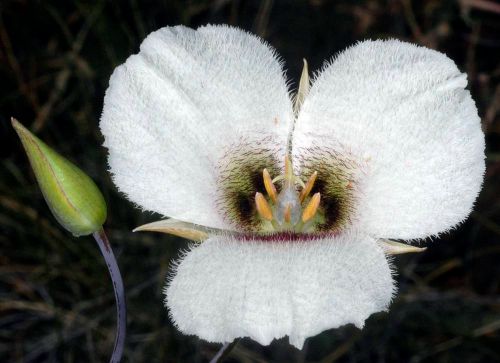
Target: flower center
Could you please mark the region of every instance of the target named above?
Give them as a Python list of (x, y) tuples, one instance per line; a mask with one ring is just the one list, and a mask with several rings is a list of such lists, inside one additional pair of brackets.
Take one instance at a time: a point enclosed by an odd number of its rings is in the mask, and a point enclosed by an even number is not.
[(290, 156), (286, 157), (284, 168), (279, 166), (284, 162), (275, 157), (282, 152), (278, 146), (273, 147), (273, 139), (237, 140), (226, 149), (217, 166), (217, 175), (216, 206), (225, 219), (234, 226), (235, 230), (246, 233), (262, 235), (302, 235), (337, 232), (351, 224), (356, 215), (362, 179), (365, 174), (364, 165), (360, 163), (346, 150), (340, 145), (312, 145), (308, 148), (297, 149), (293, 160), (298, 164), (293, 166), (299, 175), (295, 175)]
[[(272, 179), (267, 169), (264, 169), (262, 175), (265, 189), (267, 194), (267, 199), (262, 193), (258, 192), (255, 195), (255, 203), (257, 212), (262, 219), (271, 223), (272, 227), (275, 231), (282, 231), (305, 232), (312, 229), (316, 221), (321, 198), (319, 191), (310, 197), (311, 190), (313, 189), (317, 176), (317, 172), (312, 173), (305, 185), (301, 179), (294, 174), (292, 164), (289, 157), (285, 157), (285, 170), (284, 174), (279, 175)], [(278, 195), (275, 184), (281, 180), (281, 189)], [(302, 187), (299, 193), (297, 186)]]

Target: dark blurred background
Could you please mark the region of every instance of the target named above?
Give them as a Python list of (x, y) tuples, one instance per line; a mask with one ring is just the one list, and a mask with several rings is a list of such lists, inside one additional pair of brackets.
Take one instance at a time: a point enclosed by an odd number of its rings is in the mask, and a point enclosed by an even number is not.
[(227, 362), (500, 362), (500, 137), (499, 106), (500, 3), (491, 0), (435, 1), (431, 0), (287, 1), (153, 1), (130, 0), (124, 1), (0, 1), (0, 247), (0, 362), (106, 362), (112, 350), (115, 320), (114, 299), (106, 268), (94, 241), (90, 237), (77, 239), (62, 230), (48, 211), (9, 119), (13, 115), (93, 177), (108, 200), (109, 216), (106, 226), (124, 276), (129, 306), (129, 333), (125, 354), (125, 362), (206, 362), (219, 347), (176, 332), (162, 304), (162, 290), (170, 263), (187, 242), (165, 235), (131, 233), (131, 228), (160, 217), (138, 211), (118, 193), (110, 181), (98, 122), (111, 70), (137, 51), (142, 39), (151, 31), (167, 25), (183, 24), (194, 27), (208, 23), (228, 23), (251, 31), (267, 39), (285, 59), (288, 76), (297, 83), (303, 58), (307, 58), (313, 71), (343, 48), (365, 38), (398, 38), (446, 52), (469, 77), (469, 87), (478, 106), (487, 140), (487, 171), (484, 186), (472, 216), (455, 231), (429, 243), (426, 253), (396, 257), (399, 292), (388, 313), (378, 313), (369, 318), (362, 332), (350, 325), (309, 338), (303, 351), (296, 350), (283, 339), (265, 348), (244, 338), (232, 352)]

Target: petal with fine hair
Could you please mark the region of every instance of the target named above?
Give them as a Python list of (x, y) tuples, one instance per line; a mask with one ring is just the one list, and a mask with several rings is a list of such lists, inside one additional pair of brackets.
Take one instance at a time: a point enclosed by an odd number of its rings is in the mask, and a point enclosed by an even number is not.
[(145, 209), (181, 220), (218, 228), (230, 228), (218, 209), (216, 201), (218, 164), (227, 154), (226, 145), (250, 140), (260, 143), (255, 149), (265, 147), (268, 152), (277, 155), (283, 154), (293, 111), (282, 69), (274, 50), (257, 37), (238, 29), (225, 26), (207, 26), (194, 30), (180, 26), (163, 28), (149, 35), (141, 45), (139, 53), (132, 56), (114, 71), (105, 97), (100, 126), (109, 152), (109, 163), (114, 182), (129, 199)]
[(319, 149), (346, 150), (364, 164), (363, 171), (366, 175), (360, 183), (359, 207), (359, 225), (369, 234), (376, 237), (408, 239), (422, 238), (448, 230), (466, 218), (470, 212), (481, 186), (484, 170), (484, 137), (476, 107), (466, 87), (466, 75), (461, 73), (451, 59), (436, 51), (395, 40), (383, 41), (364, 41), (342, 52), (317, 75), (296, 123), (293, 141), (296, 165), (307, 162), (308, 155)]
[(172, 318), (178, 328), (186, 334), (193, 334), (212, 342), (229, 342), (238, 337), (248, 337), (266, 346), (273, 340), (288, 335), (291, 344), (301, 348), (306, 338), (317, 334), (325, 330), (351, 323), (361, 328), (370, 314), (387, 309), (395, 290), (389, 265), (381, 248), (369, 237), (351, 232), (327, 239), (288, 241), (278, 241), (238, 240), (231, 237), (215, 236), (189, 251), (178, 264), (171, 280), (165, 290), (167, 307)]

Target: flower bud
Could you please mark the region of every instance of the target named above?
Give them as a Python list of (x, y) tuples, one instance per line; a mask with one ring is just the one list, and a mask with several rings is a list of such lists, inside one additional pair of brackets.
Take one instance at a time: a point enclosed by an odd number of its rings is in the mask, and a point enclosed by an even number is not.
[(66, 229), (76, 236), (88, 235), (101, 229), (107, 214), (105, 201), (101, 193), (93, 181), (81, 170), (48, 146), (12, 117), (11, 122), (21, 140), (43, 195), (51, 211), (59, 223)]

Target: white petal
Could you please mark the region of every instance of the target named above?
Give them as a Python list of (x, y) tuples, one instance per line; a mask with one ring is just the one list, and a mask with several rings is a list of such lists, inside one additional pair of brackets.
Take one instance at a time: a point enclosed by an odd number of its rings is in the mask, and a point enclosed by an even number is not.
[(239, 241), (226, 237), (212, 237), (187, 253), (177, 267), (175, 274), (166, 289), (166, 305), (175, 324), (184, 334), (193, 334), (212, 342), (229, 342), (238, 337), (249, 337), (266, 346), (274, 339), (288, 335), (291, 344), (301, 349), (305, 339), (328, 329), (352, 323), (361, 329), (365, 320), (373, 313), (387, 309), (394, 291), (390, 268), (382, 250), (371, 238), (355, 234), (346, 234), (329, 240), (275, 242)]
[(181, 26), (163, 28), (149, 35), (141, 45), (140, 52), (132, 56), (114, 71), (105, 97), (100, 129), (105, 137), (105, 145), (109, 150), (109, 163), (114, 180), (120, 190), (141, 207), (173, 218), (213, 227), (228, 228), (216, 207), (217, 167), (229, 145), (265, 140), (266, 147), (278, 155), (283, 152), (293, 112), (281, 66), (276, 57), (275, 51), (256, 37), (238, 29), (225, 26), (207, 26), (194, 30)]
[(357, 157), (360, 162), (366, 162), (366, 175), (359, 203), (360, 223), (368, 232), (377, 237), (408, 239), (421, 238), (447, 230), (467, 218), (481, 186), (484, 169), (484, 137), (475, 105), (466, 86), (466, 75), (461, 73), (451, 59), (436, 51), (395, 40), (385, 41), (368, 41), (360, 43), (342, 53), (318, 75), (304, 104), (295, 127), (293, 143), (296, 158), (302, 158), (315, 148), (340, 148)]

